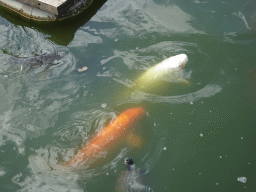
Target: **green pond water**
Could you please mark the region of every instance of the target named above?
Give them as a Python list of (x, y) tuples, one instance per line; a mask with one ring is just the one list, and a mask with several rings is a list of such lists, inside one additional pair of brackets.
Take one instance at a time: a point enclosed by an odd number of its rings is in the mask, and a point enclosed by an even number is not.
[[(145, 191), (204, 192), (213, 192), (256, 191), (255, 114), (256, 54), (256, 3), (252, 0), (129, 0), (109, 0), (99, 5), (89, 17), (80, 16), (77, 21), (67, 24), (36, 26), (0, 9), (0, 99), (0, 191), (89, 191), (125, 191), (127, 184), (124, 175), (129, 174), (123, 160), (129, 156), (133, 158), (139, 175), (138, 182), (145, 186)], [(100, 130), (124, 111), (134, 107), (142, 107), (146, 112), (146, 116), (141, 122), (134, 126), (133, 137), (120, 143), (111, 150), (103, 151), (100, 157), (95, 157), (95, 162), (85, 163), (80, 169), (68, 169), (61, 166), (63, 162), (68, 160), (80, 149)], [(182, 53), (187, 54), (189, 60), (184, 69), (185, 77), (190, 83), (185, 86), (164, 81), (158, 85), (166, 88), (153, 90), (133, 87), (134, 83), (146, 70), (167, 58)], [(88, 70), (81, 72), (77, 70), (86, 66)]]

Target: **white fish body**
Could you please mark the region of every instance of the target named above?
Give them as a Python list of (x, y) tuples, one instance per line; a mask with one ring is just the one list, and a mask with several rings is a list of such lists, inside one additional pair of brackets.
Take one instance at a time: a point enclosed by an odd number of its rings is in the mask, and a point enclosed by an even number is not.
[(188, 62), (188, 58), (186, 54), (178, 54), (180, 55), (173, 56), (169, 58), (166, 59), (152, 68), (151, 69), (155, 71), (160, 71), (164, 72), (165, 71), (169, 71), (177, 69), (183, 69), (187, 62)]
[(169, 58), (168, 58), (156, 65), (147, 70), (138, 80), (137, 83), (141, 84), (143, 86), (150, 84), (151, 84), (156, 80), (162, 80), (170, 82), (187, 82), (183, 77), (184, 75), (182, 70), (185, 66), (188, 61), (188, 58), (186, 54), (178, 54), (180, 55), (173, 56)]

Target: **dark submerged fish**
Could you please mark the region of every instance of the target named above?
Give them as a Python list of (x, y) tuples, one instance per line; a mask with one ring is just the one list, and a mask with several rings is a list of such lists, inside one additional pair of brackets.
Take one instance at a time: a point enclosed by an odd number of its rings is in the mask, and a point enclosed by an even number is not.
[(132, 159), (132, 158), (129, 157), (125, 159), (125, 164), (127, 167), (129, 169), (121, 173), (121, 175), (118, 179), (117, 181), (117, 185), (115, 191), (130, 192), (137, 192), (148, 191), (152, 191), (151, 188), (148, 187), (142, 184), (141, 183), (141, 178), (142, 174), (140, 169), (136, 169), (134, 162)]
[(47, 70), (50, 66), (59, 64), (61, 59), (65, 56), (65, 54), (56, 52), (40, 54), (35, 54), (27, 56), (21, 55), (18, 56), (10, 54), (8, 51), (3, 51), (4, 54), (9, 55), (7, 59), (6, 57), (7, 62), (3, 62), (7, 66), (4, 68), (16, 69), (18, 66), (19, 70), (18, 72), (24, 71), (23, 70), (28, 72), (31, 70), (43, 67), (43, 70), (40, 72), (43, 72)]
[(50, 66), (59, 64), (60, 62), (58, 61), (64, 57), (64, 54), (59, 53), (55, 52), (47, 54), (35, 54), (34, 56), (30, 56), (24, 57), (26, 56), (20, 56), (16, 57), (18, 62), (18, 63), (22, 64), (24, 68), (28, 68), (28, 71), (32, 69), (38, 68), (44, 66), (46, 67), (44, 71), (48, 69)]

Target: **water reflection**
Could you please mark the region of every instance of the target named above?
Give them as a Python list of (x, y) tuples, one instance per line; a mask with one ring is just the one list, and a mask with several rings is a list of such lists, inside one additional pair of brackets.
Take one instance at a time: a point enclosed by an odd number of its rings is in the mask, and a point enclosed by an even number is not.
[[(1, 63), (0, 70), (0, 76), (1, 80), (0, 89), (2, 101), (1, 104), (1, 126), (0, 130), (2, 139), (1, 144), (3, 145), (7, 142), (12, 142), (17, 145), (12, 149), (17, 155), (26, 155), (28, 151), (26, 145), (35, 139), (46, 134), (47, 129), (54, 125), (60, 111), (66, 110), (62, 107), (70, 105), (73, 100), (69, 95), (77, 89), (74, 81), (60, 81), (60, 75), (63, 78), (71, 73), (76, 67), (73, 55), (69, 53), (65, 47), (60, 47), (45, 38), (48, 36), (35, 30), (27, 27), (14, 26), (8, 23), (1, 23), (1, 44), (0, 46), (3, 51), (0, 56)], [(54, 91), (48, 91), (48, 86), (55, 87)], [(3, 155), (9, 151), (3, 151)], [(58, 87), (61, 83), (64, 86)]]
[(237, 0), (230, 2), (229, 1), (217, 0), (212, 3), (209, 1), (202, 1), (197, 0), (193, 1), (175, 1), (175, 5), (181, 7), (183, 11), (190, 15), (192, 19), (188, 23), (193, 27), (205, 33), (212, 34), (223, 34), (223, 32), (231, 32), (246, 33), (251, 32), (251, 28), (255, 25), (255, 21), (252, 21), (253, 14), (255, 13), (255, 1), (251, 0), (246, 2)]
[[(108, 3), (103, 5), (96, 15), (90, 21), (101, 22), (109, 22), (116, 25), (122, 27), (117, 31), (114, 27), (111, 33), (120, 35), (124, 33), (125, 35), (129, 36), (133, 36), (137, 35), (142, 38), (144, 34), (156, 32), (159, 33), (178, 32), (201, 33), (188, 24), (192, 17), (181, 9), (176, 5), (171, 5), (165, 6), (157, 4), (153, 1), (144, 0), (140, 1), (127, 1), (123, 0), (118, 2), (112, 1), (108, 1)], [(102, 30), (100, 31), (105, 33), (109, 33), (109, 28), (108, 31)]]
[(158, 96), (154, 94), (151, 94), (139, 91), (134, 91), (131, 95), (131, 100), (128, 100), (127, 98), (126, 102), (132, 102), (148, 101), (154, 103), (177, 103), (187, 103), (194, 104), (192, 103), (201, 99), (213, 96), (218, 93), (221, 92), (222, 88), (221, 86), (217, 85), (206, 85), (203, 89), (196, 91), (196, 92), (183, 95), (173, 96)]

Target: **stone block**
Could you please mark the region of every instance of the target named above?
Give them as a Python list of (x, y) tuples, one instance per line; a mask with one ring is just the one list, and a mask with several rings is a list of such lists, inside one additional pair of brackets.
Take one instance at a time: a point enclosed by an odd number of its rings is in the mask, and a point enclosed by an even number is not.
[(58, 15), (62, 13), (74, 4), (76, 0), (16, 0), (18, 1), (25, 4), (30, 5), (35, 8), (40, 9), (53, 14), (56, 15)]

